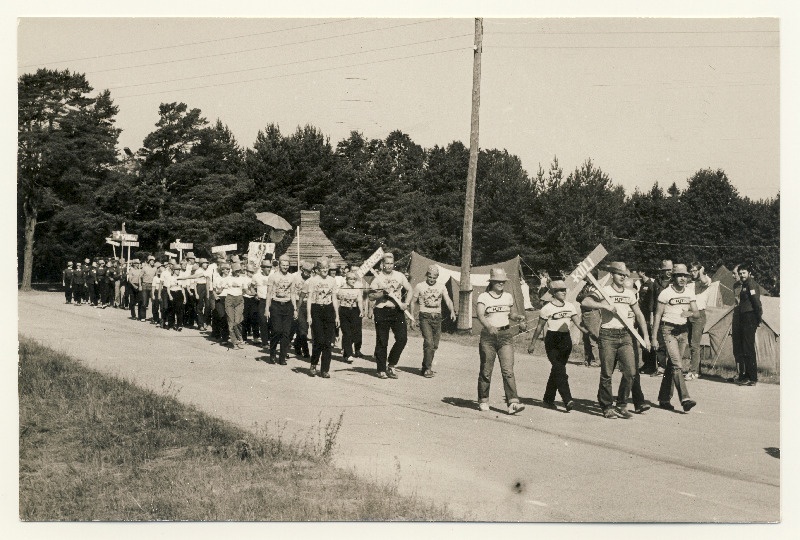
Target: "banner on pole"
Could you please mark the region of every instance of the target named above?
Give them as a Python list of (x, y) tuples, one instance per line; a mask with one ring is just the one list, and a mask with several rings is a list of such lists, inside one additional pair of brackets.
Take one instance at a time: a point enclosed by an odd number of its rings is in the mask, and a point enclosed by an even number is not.
[(165, 250), (164, 255), (165, 255), (169, 257), (174, 258), (178, 256), (176, 255), (178, 254), (166, 251)]
[(177, 242), (172, 242), (174, 243), (170, 243), (170, 249), (181, 250), (188, 250), (193, 249), (193, 243)]
[(229, 244), (227, 245), (215, 246), (211, 248), (212, 253), (224, 253), (230, 251), (236, 251), (237, 247), (237, 244)]
[(371, 270), (382, 258), (384, 254), (383, 249), (379, 247), (369, 258), (365, 260), (363, 264), (355, 271), (359, 278), (363, 278), (365, 274)]
[(123, 247), (139, 247), (139, 242), (137, 241), (127, 241), (123, 240), (121, 243)]
[(134, 242), (138, 241), (138, 234), (122, 233), (120, 236), (122, 241), (127, 241)]
[(276, 245), (275, 243), (257, 242), (250, 242), (248, 248), (248, 254), (247, 261), (259, 267), (262, 261), (267, 254), (274, 254)]
[(118, 242), (114, 240), (111, 238), (106, 238), (106, 243), (111, 245), (114, 246), (120, 246), (120, 242)]
[(112, 239), (118, 241), (122, 240), (122, 231), (118, 231), (112, 231), (111, 236)]

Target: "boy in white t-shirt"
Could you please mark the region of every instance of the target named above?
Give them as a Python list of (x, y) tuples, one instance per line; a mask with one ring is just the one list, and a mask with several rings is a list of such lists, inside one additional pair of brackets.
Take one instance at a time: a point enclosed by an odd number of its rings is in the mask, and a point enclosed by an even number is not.
[(698, 314), (695, 293), (686, 286), (690, 275), (684, 264), (675, 264), (673, 270), (671, 284), (659, 293), (654, 318), (652, 343), (657, 346), (656, 332), (660, 332), (667, 351), (667, 365), (662, 380), (659, 393), (659, 407), (672, 411), (675, 407), (670, 403), (672, 397), (674, 384), (684, 412), (687, 412), (697, 404), (690, 398), (683, 375), (683, 355), (688, 344), (688, 317), (696, 317)]
[(433, 359), (438, 346), (441, 334), (442, 312), (442, 301), (444, 301), (450, 312), (451, 320), (456, 321), (456, 315), (452, 301), (443, 283), (436, 283), (439, 276), (439, 267), (434, 264), (429, 266), (426, 275), (426, 280), (420, 283), (414, 288), (414, 292), (409, 303), (409, 308), (413, 317), (416, 306), (419, 311), (419, 327), (424, 339), (423, 346), (423, 361), (421, 371), (421, 375), (427, 378), (432, 378), (436, 374), (432, 369)]

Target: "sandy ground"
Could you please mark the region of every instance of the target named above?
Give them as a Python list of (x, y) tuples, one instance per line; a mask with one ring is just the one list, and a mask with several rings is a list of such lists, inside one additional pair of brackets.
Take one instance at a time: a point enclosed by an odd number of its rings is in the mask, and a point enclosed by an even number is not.
[[(527, 408), (517, 416), (506, 415), (499, 366), (494, 369), (491, 412), (479, 412), (475, 406), (478, 359), (477, 350), (443, 340), (435, 359), (436, 378), (419, 377), (422, 354), (422, 340), (411, 337), (401, 360), (399, 380), (378, 380), (372, 361), (358, 359), (350, 366), (334, 358), (330, 380), (307, 376), (307, 362), (290, 356), (288, 367), (266, 363), (263, 349), (249, 344), (244, 350), (228, 350), (196, 330), (170, 331), (129, 319), (128, 311), (64, 305), (63, 294), (38, 292), (19, 295), (19, 332), (80, 359), (86, 366), (134, 381), (139, 385), (159, 391), (168, 386), (183, 401), (249, 429), (282, 430), (285, 438), (316, 436), (320, 424), (344, 415), (334, 462), (372, 481), (397, 482), (401, 491), (446, 503), (459, 519), (486, 521), (608, 522), (772, 522), (780, 520), (779, 386), (763, 384), (749, 388), (707, 380), (688, 381), (690, 394), (699, 404), (688, 414), (654, 408), (629, 420), (601, 418), (595, 400), (600, 370), (570, 363), (568, 373), (578, 408), (570, 413), (543, 408), (540, 402), (550, 365), (544, 356), (517, 355), (515, 368), (519, 393)], [(655, 403), (661, 378), (642, 378), (646, 398)], [(372, 323), (365, 322), (364, 353), (374, 350)]]

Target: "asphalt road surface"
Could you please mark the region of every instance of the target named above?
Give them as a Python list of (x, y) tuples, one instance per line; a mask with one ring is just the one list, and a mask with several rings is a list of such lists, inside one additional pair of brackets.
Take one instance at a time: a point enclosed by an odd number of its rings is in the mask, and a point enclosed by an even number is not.
[[(244, 350), (228, 350), (196, 330), (170, 331), (129, 319), (129, 311), (65, 305), (63, 294), (33, 292), (19, 295), (19, 333), (80, 359), (87, 367), (126, 378), (158, 392), (169, 386), (178, 398), (204, 411), (249, 429), (259, 426), (282, 431), (285, 438), (316, 436), (320, 424), (344, 414), (335, 457), (336, 465), (352, 469), (368, 480), (396, 483), (401, 491), (445, 503), (461, 520), (557, 522), (774, 522), (780, 519), (779, 385), (762, 384), (749, 388), (705, 379), (686, 382), (698, 405), (688, 414), (654, 408), (629, 420), (602, 418), (595, 402), (600, 370), (571, 363), (568, 368), (572, 392), (579, 406), (570, 413), (543, 408), (540, 401), (550, 368), (540, 343), (537, 356), (517, 354), (515, 369), (519, 393), (526, 409), (516, 416), (506, 415), (499, 365), (495, 365), (490, 412), (480, 412), (475, 405), (478, 363), (477, 349), (443, 341), (435, 357), (436, 378), (421, 378), (422, 339), (410, 338), (400, 363), (398, 380), (378, 380), (373, 361), (357, 359), (349, 366), (335, 353), (330, 380), (307, 376), (308, 362), (290, 357), (288, 366), (268, 364), (263, 349), (247, 344)], [(646, 398), (655, 404), (660, 378), (642, 378)], [(364, 353), (375, 350), (372, 323), (365, 322)]]

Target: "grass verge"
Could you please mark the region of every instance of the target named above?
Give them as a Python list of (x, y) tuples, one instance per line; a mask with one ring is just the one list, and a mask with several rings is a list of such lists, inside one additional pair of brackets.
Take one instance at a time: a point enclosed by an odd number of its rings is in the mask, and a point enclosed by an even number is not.
[(453, 519), (446, 508), (397, 493), (397, 482), (379, 486), (329, 464), (342, 420), (321, 423), (317, 435), (306, 441), (285, 441), (281, 434), (260, 433), (256, 435), (179, 403), (172, 388), (164, 387), (160, 393), (140, 389), (127, 381), (90, 371), (73, 359), (20, 336), (18, 385), (20, 410), (19, 429), (20, 519), (34, 521), (148, 521), (152, 520), (233, 521), (444, 521)]

